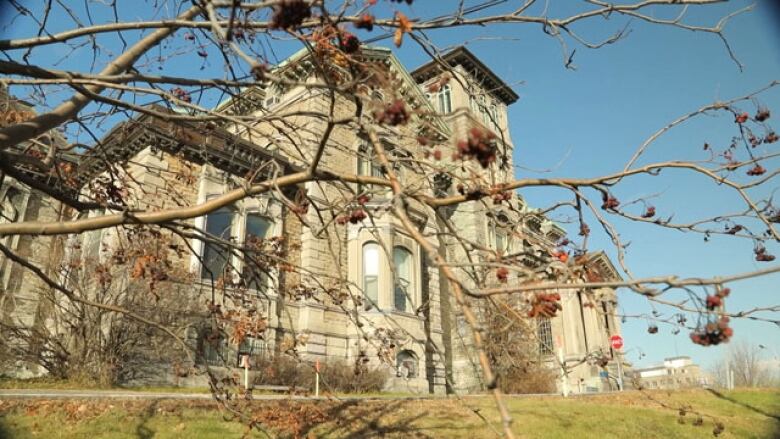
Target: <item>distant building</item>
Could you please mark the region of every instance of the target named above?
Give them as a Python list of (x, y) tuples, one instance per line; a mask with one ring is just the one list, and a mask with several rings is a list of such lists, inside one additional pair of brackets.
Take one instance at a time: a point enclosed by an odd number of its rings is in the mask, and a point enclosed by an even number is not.
[(662, 364), (641, 368), (633, 369), (628, 376), (630, 382), (634, 387), (648, 389), (676, 389), (696, 387), (700, 387), (709, 384), (710, 380), (706, 375), (702, 373), (700, 366), (694, 363), (690, 357), (686, 356), (678, 356), (664, 359)]

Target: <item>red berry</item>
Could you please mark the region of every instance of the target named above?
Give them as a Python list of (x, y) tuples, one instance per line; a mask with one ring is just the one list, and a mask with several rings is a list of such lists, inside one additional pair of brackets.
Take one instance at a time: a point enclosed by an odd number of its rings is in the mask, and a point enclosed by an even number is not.
[(735, 116), (735, 123), (742, 124), (744, 124), (749, 118), (749, 117), (748, 113), (744, 112), (740, 114)]
[(505, 283), (508, 281), (509, 270), (505, 267), (499, 267), (496, 272), (496, 276), (500, 282)]

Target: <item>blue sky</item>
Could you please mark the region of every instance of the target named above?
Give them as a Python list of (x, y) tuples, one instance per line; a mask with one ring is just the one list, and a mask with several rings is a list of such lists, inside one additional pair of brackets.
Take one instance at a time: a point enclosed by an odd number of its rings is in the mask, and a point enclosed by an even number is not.
[[(639, 144), (655, 131), (680, 115), (719, 99), (728, 99), (746, 94), (780, 78), (780, 23), (770, 9), (771, 2), (759, 2), (755, 11), (734, 17), (723, 32), (745, 69), (740, 72), (717, 36), (652, 25), (633, 20), (630, 35), (616, 44), (592, 51), (569, 41), (570, 47), (577, 50), (574, 60), (578, 70), (565, 69), (559, 43), (542, 32), (540, 26), (497, 26), (428, 32), (428, 36), (441, 48), (466, 42), (469, 48), (522, 96), (510, 109), (509, 121), (516, 150), (517, 176), (589, 177), (620, 170)], [(632, 242), (626, 253), (635, 276), (676, 274), (684, 277), (725, 275), (767, 267), (753, 260), (752, 242), (716, 237), (706, 244), (700, 236), (616, 220), (624, 239)], [(653, 202), (660, 214), (682, 220), (743, 208), (736, 197), (697, 178), (669, 171), (658, 177), (633, 179), (615, 191), (621, 201), (661, 193)], [(701, 144), (727, 145), (736, 133), (732, 117), (723, 115), (702, 118), (662, 138), (651, 150), (646, 160), (707, 159)], [(660, 361), (666, 356), (687, 354), (708, 367), (721, 356), (724, 346), (703, 348), (691, 344), (686, 330), (675, 336), (666, 325), (655, 335), (648, 335), (645, 319), (631, 319), (622, 326), (627, 349), (639, 348), (647, 355), (639, 364)], [(779, 303), (780, 275), (733, 283), (728, 309), (739, 310)], [(735, 339), (767, 346), (767, 356), (780, 358), (780, 328), (774, 324), (735, 320)], [(220, 76), (224, 73), (214, 51), (210, 51), (209, 62), (201, 71), (202, 60), (193, 54), (178, 57), (152, 72), (174, 75)], [(50, 65), (51, 59), (62, 59), (58, 68), (88, 71), (92, 62), (88, 46), (71, 53), (52, 47), (34, 52), (30, 62)], [(713, 24), (730, 12), (752, 3), (737, 0), (713, 7), (690, 9), (689, 18), (695, 24)], [(584, 37), (602, 38), (623, 27), (625, 20), (614, 16), (608, 21), (597, 19), (577, 24), (572, 28)], [(644, 299), (630, 292), (620, 292), (621, 306), (627, 314), (648, 313), (651, 308)], [(408, 41), (396, 54), (410, 69), (426, 62), (425, 53)], [(436, 16), (442, 12), (442, 3), (417, 1), (413, 7), (398, 6), (409, 15)], [(522, 192), (532, 205), (544, 206), (560, 199), (561, 193), (542, 189)], [(772, 123), (780, 129), (780, 89), (763, 95), (760, 103), (776, 111)], [(119, 2), (129, 19), (146, 18), (149, 2)], [(29, 36), (29, 23), (21, 19), (0, 33), (0, 38)], [(108, 38), (96, 65), (101, 68), (107, 57), (120, 49), (118, 38)], [(568, 13), (581, 2), (566, 0), (553, 3), (550, 15)], [(53, 13), (51, 30), (67, 29), (73, 25), (61, 12)], [(600, 233), (594, 233), (590, 249), (611, 248), (610, 242)], [(277, 47), (279, 60), (298, 48), (295, 44), (283, 43)], [(166, 51), (187, 45), (180, 31)], [(110, 15), (98, 11), (93, 17), (96, 22), (110, 22)], [(137, 40), (140, 32), (130, 32), (125, 35), (130, 42)], [(766, 246), (780, 257), (780, 247), (775, 243)], [(80, 12), (83, 2), (73, 2), (73, 9)], [(752, 114), (756, 107), (744, 104), (744, 109)], [(636, 361), (636, 349), (628, 357)], [(778, 168), (777, 160), (767, 168)], [(391, 45), (389, 39), (377, 44)], [(666, 316), (670, 311), (659, 308)]]

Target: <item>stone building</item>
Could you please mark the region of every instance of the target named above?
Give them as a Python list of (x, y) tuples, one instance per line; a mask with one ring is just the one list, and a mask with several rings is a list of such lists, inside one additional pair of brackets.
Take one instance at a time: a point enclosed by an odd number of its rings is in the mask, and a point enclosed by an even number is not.
[(702, 373), (700, 366), (694, 363), (690, 357), (686, 356), (678, 356), (676, 357), (665, 358), (662, 364), (633, 369), (628, 375), (629, 382), (636, 388), (672, 390), (685, 388), (700, 387), (711, 384), (706, 374)]
[[(263, 338), (247, 338), (238, 348), (225, 339), (204, 345), (200, 326), (189, 328), (184, 337), (204, 347), (203, 362), (236, 367), (240, 354), (263, 355), (295, 340), (305, 340), (294, 348), (305, 359), (358, 361), (365, 357), (378, 365), (380, 356), (392, 362), (390, 388), (424, 393), (483, 388), (471, 338), (448, 284), (423, 250), (389, 211), (393, 200), (386, 189), (355, 183), (336, 184), (306, 183), (249, 197), (205, 215), (180, 220), (197, 231), (241, 245), (282, 236), (286, 263), (298, 269), (286, 270), (277, 263), (259, 273), (239, 255), (222, 250), (209, 239), (191, 239), (191, 252), (174, 263), (194, 276), (192, 293), (224, 304), (234, 299), (231, 288), (251, 292), (240, 299), (268, 316), (268, 328)], [(213, 198), (261, 180), (287, 177), (307, 168), (316, 157), (320, 138), (325, 131), (331, 132), (318, 168), (323, 172), (371, 177), (384, 174), (367, 140), (345, 125), (328, 126), (325, 120), (305, 114), (332, 110), (334, 119), (354, 115), (355, 104), (338, 97), (333, 103), (321, 89), (301, 86), (320, 75), (307, 51), (300, 51), (272, 70), (286, 85), (250, 88), (218, 105), (218, 109), (247, 121), (254, 115), (298, 113), (288, 119), (291, 130), (269, 121), (248, 130), (242, 121), (220, 125), (188, 121), (161, 107), (146, 107), (146, 113), (117, 125), (93, 148), (79, 156), (73, 182), (54, 198), (35, 195), (34, 184), (58, 184), (31, 172), (3, 182), (3, 191), (20, 190), (27, 199), (46, 199), (46, 207), (19, 207), (17, 194), (4, 198), (4, 212), (8, 209), (7, 220), (60, 220), (78, 216), (80, 196), (96, 188), (91, 183), (107, 177), (110, 163), (125, 163), (124, 198), (131, 203), (124, 208), (162, 210), (207, 203)], [(379, 109), (393, 98), (405, 101), (412, 111), (410, 124), (381, 128), (375, 133), (396, 163), (394, 170), (405, 183), (431, 196), (455, 192), (460, 184), (468, 185), (472, 165), (445, 158), (442, 162), (458, 182), (429, 179), (420, 161), (430, 152), (418, 140), (421, 136), (445, 146), (447, 158), (474, 126), (497, 134), (501, 159), (482, 172), (485, 184), (499, 184), (513, 177), (513, 143), (509, 134), (507, 107), (518, 100), (518, 95), (466, 48), (460, 47), (410, 73), (388, 49), (364, 47), (360, 56), (380, 80), (367, 83), (363, 93), (367, 110)], [(565, 231), (517, 198), (501, 204), (479, 201), (465, 202), (438, 215), (424, 204), (410, 204), (407, 210), (418, 232), (429, 237), (435, 250), (451, 261), (488, 261), (496, 256), (515, 260), (532, 269), (540, 265), (565, 235)], [(555, 369), (563, 363), (569, 371), (559, 386), (582, 391), (610, 388), (595, 364), (602, 358), (615, 358), (608, 345), (609, 336), (619, 332), (614, 290), (580, 291), (561, 290), (563, 310), (556, 318), (537, 320), (538, 354)], [(5, 317), (24, 314), (28, 325), (46, 325), (44, 306), (35, 304), (32, 275), (3, 258), (3, 308)], [(369, 196), (359, 204), (371, 217), (356, 221), (341, 221), (338, 216), (323, 218), (317, 209), (302, 211), (290, 208), (303, 200), (323, 206), (362, 194)], [(88, 233), (84, 245), (99, 260), (120, 239), (114, 229)], [(8, 246), (27, 256), (45, 253), (30, 246), (47, 246), (45, 238), (5, 238)], [(466, 287), (498, 281), (486, 271), (471, 267), (460, 272)], [(614, 278), (618, 274), (604, 253), (587, 256), (601, 278)], [(451, 226), (459, 232), (458, 241), (437, 232)], [(221, 279), (231, 278), (230, 288), (215, 288)], [(328, 74), (339, 74), (337, 61)]]

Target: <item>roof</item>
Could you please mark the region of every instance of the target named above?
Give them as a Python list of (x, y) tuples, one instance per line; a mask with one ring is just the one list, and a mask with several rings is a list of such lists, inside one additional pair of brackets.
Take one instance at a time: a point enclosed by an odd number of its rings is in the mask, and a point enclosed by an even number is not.
[(608, 255), (602, 250), (593, 252), (587, 254), (588, 262), (594, 264), (604, 280), (615, 281), (621, 281), (623, 279), (619, 272), (612, 262)]
[[(142, 115), (116, 125), (104, 138), (101, 143), (84, 154), (78, 168), (78, 178), (82, 184), (105, 170), (108, 163), (115, 163), (128, 160), (145, 148), (150, 146), (171, 153), (180, 153), (188, 160), (198, 163), (207, 162), (220, 169), (239, 175), (244, 175), (257, 167), (261, 163), (272, 161), (280, 165), (285, 173), (298, 170), (283, 157), (213, 124), (176, 120), (167, 120), (148, 114)], [(150, 105), (149, 109), (161, 114), (170, 113), (166, 108)]]
[(501, 99), (503, 103), (509, 105), (515, 102), (519, 99), (519, 95), (514, 91), (490, 69), (471, 52), (465, 46), (460, 46), (434, 59), (411, 72), (412, 75), (418, 83), (423, 82), (440, 73), (444, 67), (449, 66), (461, 65), (470, 72), (475, 73), (475, 78), (481, 82), (484, 87)]

